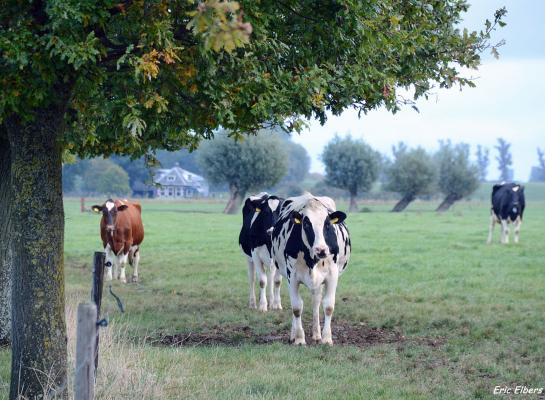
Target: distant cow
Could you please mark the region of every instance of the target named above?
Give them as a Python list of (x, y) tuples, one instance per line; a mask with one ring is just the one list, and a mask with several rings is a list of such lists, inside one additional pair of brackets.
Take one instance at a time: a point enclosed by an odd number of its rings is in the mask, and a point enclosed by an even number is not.
[[(92, 210), (96, 212), (102, 212), (102, 218), (100, 224), (100, 233), (106, 255), (106, 280), (112, 280), (112, 267), (117, 278), (126, 284), (125, 267), (127, 260), (133, 267), (132, 281), (138, 281), (138, 266), (140, 258), (139, 248), (144, 238), (144, 230), (141, 215), (141, 206), (137, 203), (132, 203), (126, 200), (116, 200), (108, 199), (102, 206), (96, 205), (92, 206)], [(121, 268), (117, 276), (117, 268)]]
[[(280, 272), (288, 281), (293, 316), (290, 338), (295, 344), (305, 345), (305, 335), (301, 320), (303, 301), (299, 292), (299, 284), (303, 284), (311, 290), (313, 317), (312, 340), (332, 345), (331, 321), (335, 303), (335, 296), (338, 278), (345, 270), (349, 260), (351, 249), (349, 233), (344, 223), (347, 214), (337, 210), (334, 201), (328, 197), (315, 197), (308, 193), (301, 196), (286, 199), (281, 207), (279, 219), (275, 224), (272, 237), (273, 259)], [(322, 284), (326, 287), (323, 301), (324, 315), (324, 328), (321, 332), (319, 310), (322, 299)]]
[(493, 231), (496, 222), (501, 224), (501, 243), (507, 244), (509, 241), (509, 229), (508, 225), (511, 221), (514, 226), (514, 242), (518, 244), (519, 238), (519, 234), (525, 206), (524, 188), (522, 185), (514, 183), (501, 183), (493, 186), (491, 198), (492, 202), (491, 215), (488, 238), (487, 243), (491, 244)]
[[(239, 243), (243, 252), (247, 256), (249, 285), (249, 308), (256, 308), (255, 287), (255, 276), (257, 271), (260, 289), (259, 311), (267, 311), (268, 305), (273, 309), (282, 309), (280, 295), (281, 276), (272, 264), (271, 245), (271, 234), (274, 223), (278, 216), (278, 209), (283, 199), (265, 193), (247, 198), (242, 210), (243, 220), (242, 228), (239, 237)], [(266, 295), (268, 287), (268, 302)]]

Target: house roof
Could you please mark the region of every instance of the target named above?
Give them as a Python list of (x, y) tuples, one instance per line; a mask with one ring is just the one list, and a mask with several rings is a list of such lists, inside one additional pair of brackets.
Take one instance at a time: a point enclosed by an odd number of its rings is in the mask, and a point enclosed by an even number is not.
[(173, 168), (167, 169), (158, 169), (155, 174), (153, 178), (154, 183), (161, 185), (170, 186), (186, 186), (199, 188), (206, 185), (206, 181), (203, 177), (191, 172), (181, 168), (177, 164)]

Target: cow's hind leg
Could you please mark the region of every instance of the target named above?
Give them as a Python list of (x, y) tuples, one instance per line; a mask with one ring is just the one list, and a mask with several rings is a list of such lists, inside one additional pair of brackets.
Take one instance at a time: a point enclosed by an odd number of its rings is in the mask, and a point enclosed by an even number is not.
[(119, 271), (118, 279), (123, 283), (127, 283), (125, 270), (128, 259), (128, 252), (127, 254), (123, 254), (123, 255), (118, 257)]
[(131, 252), (129, 257), (129, 261), (133, 268), (132, 281), (133, 282), (138, 282), (139, 277), (138, 273), (138, 269), (140, 258), (140, 254), (139, 247), (135, 245), (135, 249)]
[(299, 283), (293, 280), (290, 285), (290, 297), (292, 309), (293, 318), (292, 319), (292, 326), (291, 330), (290, 339), (295, 345), (306, 345), (304, 329), (302, 325), (302, 321), (303, 301), (300, 295), (299, 290)]
[(491, 213), (489, 228), (489, 232), (487, 242), (487, 244), (491, 244), (492, 240), (493, 232), (495, 226), (496, 220), (495, 216), (492, 214)]
[(272, 306), (271, 308), (275, 310), (282, 310), (280, 291), (282, 279), (282, 277), (278, 268), (274, 265), (271, 266), (274, 272), (274, 286), (273, 299)]
[(331, 324), (332, 317), (335, 305), (336, 290), (338, 279), (338, 271), (336, 269), (331, 272), (331, 274), (325, 282), (325, 295), (323, 300), (324, 316), (324, 324), (322, 334), (322, 343), (332, 345), (333, 343), (332, 339)]
[(320, 306), (322, 299), (322, 284), (316, 288), (311, 290), (312, 296), (313, 321), (312, 328), (312, 340), (316, 343), (320, 342), (322, 339), (320, 321)]
[(514, 224), (514, 243), (518, 243), (519, 242), (519, 238), (520, 230), (522, 222), (519, 215), (515, 221)]
[(255, 266), (253, 261), (251, 257), (248, 257), (247, 261), (248, 263), (248, 270), (249, 292), (249, 308), (254, 309), (256, 308), (255, 285)]

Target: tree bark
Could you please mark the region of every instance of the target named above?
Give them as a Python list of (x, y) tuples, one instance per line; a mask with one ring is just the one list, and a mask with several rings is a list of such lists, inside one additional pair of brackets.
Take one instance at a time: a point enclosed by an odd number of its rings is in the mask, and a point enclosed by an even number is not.
[(358, 211), (358, 207), (356, 199), (357, 195), (357, 193), (350, 193), (350, 199), (349, 208), (349, 212), (356, 212)]
[(10, 343), (11, 333), (11, 263), (12, 265), (10, 232), (11, 228), (10, 221), (12, 202), (10, 199), (11, 193), (11, 162), (10, 147), (7, 135), (6, 127), (2, 124), (0, 127), (0, 346), (7, 345)]
[(400, 212), (404, 210), (415, 198), (415, 196), (411, 194), (407, 194), (401, 199), (399, 201), (394, 207), (391, 212)]
[(238, 213), (241, 203), (242, 205), (243, 198), (245, 194), (245, 191), (241, 191), (238, 187), (234, 185), (230, 185), (230, 197), (228, 202), (224, 210), (224, 214), (234, 214)]
[(62, 147), (59, 139), (62, 135), (64, 107), (58, 105), (34, 110), (32, 122), (22, 120), (17, 116), (10, 116), (6, 121), (12, 156), (11, 173), (13, 204), (11, 233), (13, 262), (12, 279), (12, 358), (10, 399), (14, 400), (21, 396), (25, 398), (67, 398), (67, 357), (64, 291), (63, 245), (64, 239), (64, 213), (63, 209), (61, 163)]
[(460, 197), (454, 194), (449, 194), (437, 208), (436, 211), (439, 212), (443, 212), (448, 210), (456, 201), (460, 200)]

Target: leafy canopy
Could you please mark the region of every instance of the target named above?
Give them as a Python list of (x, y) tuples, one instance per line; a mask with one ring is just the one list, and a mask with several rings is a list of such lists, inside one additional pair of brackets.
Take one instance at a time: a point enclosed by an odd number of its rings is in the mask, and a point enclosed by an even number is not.
[(438, 186), (442, 193), (458, 200), (473, 193), (479, 187), (479, 170), (477, 166), (470, 161), (469, 156), (470, 149), (468, 144), (460, 143), (453, 145), (449, 139), (448, 141), (440, 141), (440, 148), (436, 154), (436, 158), (439, 166), (439, 175)]
[(404, 143), (400, 143), (397, 147), (393, 147), (394, 160), (386, 170), (386, 183), (385, 188), (390, 191), (399, 193), (405, 196), (413, 197), (430, 193), (436, 180), (437, 175), (436, 170), (436, 165), (433, 159), (424, 149), (420, 148), (408, 149)]
[(287, 155), (282, 141), (275, 135), (264, 132), (256, 136), (252, 136), (240, 141), (236, 141), (228, 136), (226, 132), (222, 132), (213, 139), (202, 144), (197, 155), (202, 171), (209, 181), (215, 184), (228, 183), (232, 191), (236, 190), (241, 198), (248, 190), (260, 190), (272, 187), (287, 173)]
[(211, 137), (220, 126), (235, 134), (257, 131), (265, 126), (280, 125), (289, 130), (299, 130), (304, 126), (300, 117), (326, 119), (326, 110), (336, 115), (351, 105), (363, 113), (383, 105), (394, 112), (407, 101), (396, 96), (396, 88), (413, 88), (415, 98), (426, 96), (431, 87), (473, 86), (472, 82), (460, 76), (460, 67), (475, 68), (480, 64), (480, 52), (491, 47), (490, 34), (502, 20), (506, 10), (498, 10), (492, 23), (487, 21), (482, 32), (469, 32), (457, 26), (469, 6), (465, 0), (437, 0), (403, 1), (393, 0), (316, 2), (308, 0), (221, 1), (111, 0), (56, 0), (25, 2), (5, 0), (0, 10), (0, 121), (13, 114), (25, 119), (33, 119), (35, 109), (47, 107), (60, 98), (59, 93), (69, 93), (64, 114), (67, 128), (63, 133), (64, 148), (82, 157), (118, 153), (137, 157), (158, 148), (172, 150), (182, 147), (195, 148), (201, 139)]
[(348, 190), (353, 197), (359, 193), (369, 191), (373, 183), (378, 177), (381, 155), (361, 140), (355, 140), (350, 137), (340, 139), (337, 135), (325, 148), (322, 155), (322, 160), (325, 165), (326, 173), (326, 181), (330, 186)]

